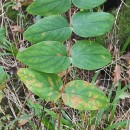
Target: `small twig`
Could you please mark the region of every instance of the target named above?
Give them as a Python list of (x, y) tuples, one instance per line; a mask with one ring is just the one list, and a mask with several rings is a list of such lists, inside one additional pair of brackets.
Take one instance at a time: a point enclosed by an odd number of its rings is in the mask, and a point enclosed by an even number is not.
[(121, 10), (123, 3), (123, 1), (121, 1), (121, 3), (118, 9), (117, 10), (116, 16), (115, 19), (115, 25), (117, 25), (117, 21), (119, 13)]
[(121, 57), (112, 62), (104, 67), (103, 66), (100, 70), (99, 68), (97, 71), (94, 72), (96, 73), (102, 70), (103, 70), (113, 64), (117, 64), (115, 63), (123, 58), (123, 56), (121, 56)]
[[(22, 113), (23, 110), (27, 102), (27, 101), (32, 94), (30, 91), (26, 98), (22, 106), (22, 107), (17, 116), (18, 119)], [(18, 121), (16, 121), (14, 128), (14, 130), (16, 130), (18, 123)]]
[(129, 8), (130, 8), (130, 6), (123, 1), (125, 0), (121, 0), (124, 5)]

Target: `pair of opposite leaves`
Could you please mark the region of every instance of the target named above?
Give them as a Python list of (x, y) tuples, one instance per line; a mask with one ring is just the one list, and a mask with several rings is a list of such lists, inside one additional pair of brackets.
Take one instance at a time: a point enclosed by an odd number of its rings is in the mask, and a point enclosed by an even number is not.
[(65, 91), (63, 92), (61, 92), (63, 85), (61, 79), (55, 74), (50, 74), (42, 72), (40, 72), (30, 68), (25, 68), (27, 69), (20, 69), (18, 72), (18, 74), (20, 78), (25, 84), (29, 90), (30, 90), (35, 94), (39, 96), (40, 98), (51, 101), (57, 101), (61, 96), (65, 104), (73, 108), (80, 110), (95, 110), (103, 108), (107, 106), (108, 100), (104, 93), (98, 89), (98, 88), (91, 84), (85, 81), (79, 80), (75, 80), (70, 82), (65, 85)]
[[(107, 63), (107, 62), (111, 60), (108, 58), (111, 58), (109, 53), (105, 48), (98, 44), (94, 42), (90, 41), (80, 41), (75, 44), (72, 46), (71, 51), (71, 57), (67, 57), (67, 50), (65, 46), (61, 43), (54, 41), (44, 41), (34, 45), (19, 53), (17, 57), (18, 59), (27, 65), (32, 68), (21, 69), (17, 72), (20, 78), (25, 84), (29, 90), (33, 92), (33, 93), (46, 100), (50, 100), (53, 101), (58, 99), (61, 97), (66, 105), (79, 110), (95, 110), (103, 108), (107, 106), (108, 100), (104, 93), (98, 89), (98, 88), (91, 84), (84, 81), (79, 80), (75, 80), (70, 82), (66, 84), (64, 93), (61, 93), (61, 89), (63, 85), (61, 79), (55, 74), (47, 74), (49, 73), (61, 71), (63, 69), (67, 68), (70, 64), (71, 62), (76, 65), (86, 66), (87, 64), (87, 67), (94, 67), (98, 65), (102, 65)], [(101, 63), (100, 60), (104, 60)], [(46, 73), (43, 72), (48, 72)]]
[(17, 57), (18, 60), (32, 68), (38, 70), (42, 72), (51, 73), (57, 73), (66, 70), (71, 64), (74, 65), (79, 68), (83, 69), (92, 70), (100, 68), (111, 62), (111, 56), (107, 49), (104, 48), (104, 47), (97, 43), (92, 41), (88, 41), (84, 40), (85, 41), (79, 41), (74, 44), (71, 48), (70, 53), (71, 56), (69, 58), (67, 51), (67, 49), (65, 45), (59, 42), (53, 41), (44, 41), (31, 46), (26, 49), (18, 54)]

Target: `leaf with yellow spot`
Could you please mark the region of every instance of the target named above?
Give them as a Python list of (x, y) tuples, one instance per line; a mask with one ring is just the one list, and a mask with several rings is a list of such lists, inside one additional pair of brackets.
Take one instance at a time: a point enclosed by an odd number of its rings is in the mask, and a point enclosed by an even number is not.
[(23, 68), (18, 71), (18, 75), (23, 82), (26, 86), (28, 89), (41, 98), (44, 99), (53, 101), (58, 99), (62, 96), (61, 95), (60, 91), (62, 86), (62, 82), (59, 77), (55, 74), (49, 74), (37, 71), (30, 68), (26, 68), (26, 69)]
[[(77, 13), (75, 13), (72, 17), (72, 22), (73, 32), (77, 34), (78, 36), (85, 37), (91, 37), (100, 36), (110, 31), (111, 30), (114, 23), (114, 16), (112, 14), (103, 12), (91, 12), (85, 11), (81, 11)], [(76, 0), (80, 2), (82, 0)], [(100, 0), (95, 0), (98, 1)], [(90, 1), (92, 0), (88, 0)]]
[(23, 63), (34, 69), (44, 72), (49, 73), (56, 73), (61, 72), (67, 69), (70, 65), (71, 64), (70, 57), (68, 57), (67, 50), (67, 48), (61, 43), (54, 41), (45, 41), (38, 43), (28, 48), (21, 52), (17, 55), (17, 59), (21, 61)]
[(48, 16), (50, 17), (46, 17), (40, 20), (33, 25), (28, 28), (24, 33), (24, 35), (25, 39), (33, 43), (37, 43), (43, 41), (56, 41), (63, 42), (67, 40), (71, 35), (72, 31), (66, 19), (62, 16)]
[(107, 106), (108, 102), (108, 100), (105, 94), (95, 86), (90, 83), (89, 83), (85, 81), (79, 80), (76, 80), (72, 81), (67, 84), (66, 84), (65, 88), (65, 92), (63, 93), (62, 94), (62, 98), (65, 104), (73, 108), (80, 110), (97, 110), (103, 108), (105, 108)]
[(111, 55), (109, 51), (105, 48), (99, 44), (95, 42), (91, 41), (89, 41), (83, 40), (85, 41), (80, 41), (76, 42), (76, 44), (72, 46), (71, 51), (72, 60), (72, 64), (79, 68), (84, 69), (91, 70), (98, 69), (106, 65), (111, 62)]

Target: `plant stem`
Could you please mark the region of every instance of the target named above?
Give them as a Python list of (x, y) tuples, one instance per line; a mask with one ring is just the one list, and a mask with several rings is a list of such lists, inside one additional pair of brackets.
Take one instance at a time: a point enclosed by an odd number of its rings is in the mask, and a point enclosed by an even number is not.
[[(26, 98), (22, 106), (22, 107), (17, 116), (18, 119), (22, 113), (23, 110), (27, 102), (27, 101), (32, 94), (30, 91)], [(14, 128), (14, 130), (16, 130), (18, 125), (18, 121), (16, 121)]]
[[(58, 117), (58, 130), (60, 130), (60, 124), (61, 126), (60, 120), (61, 122), (61, 112), (63, 104), (62, 97), (60, 99), (60, 105)], [(65, 75), (62, 89), (61, 93), (64, 93), (65, 89), (65, 86), (67, 82), (67, 75), (69, 71), (69, 69), (67, 69), (65, 73)], [(71, 41), (71, 37), (70, 37), (67, 43), (68, 55), (69, 57), (70, 55)], [(69, 24), (71, 28), (71, 8), (68, 13), (69, 17)]]
[(127, 40), (123, 46), (120, 53), (121, 55), (122, 56), (128, 46), (130, 42), (130, 35)]
[[(60, 130), (60, 124), (61, 116), (61, 112), (63, 104), (62, 97), (60, 99), (60, 105), (58, 117), (58, 130)], [(67, 68), (64, 80), (62, 89), (61, 93), (64, 93), (66, 82), (67, 84), (67, 78), (68, 70)]]

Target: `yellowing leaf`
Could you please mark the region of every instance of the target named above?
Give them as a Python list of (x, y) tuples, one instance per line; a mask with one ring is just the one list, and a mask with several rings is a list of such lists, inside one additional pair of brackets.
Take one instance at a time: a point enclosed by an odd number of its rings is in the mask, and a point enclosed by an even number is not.
[(101, 91), (95, 86), (85, 81), (79, 80), (75, 80), (70, 82), (65, 86), (65, 91), (62, 95), (63, 100), (65, 104), (73, 108), (80, 110), (97, 110), (103, 108), (107, 106), (108, 100), (104, 93)]
[(39, 96), (39, 97), (44, 99), (53, 101), (58, 99), (62, 96), (61, 95), (60, 91), (62, 86), (62, 82), (59, 77), (55, 74), (49, 74), (41, 72), (28, 68), (26, 69), (21, 69), (18, 71), (18, 75), (22, 81), (23, 81), (27, 88), (35, 94)]

